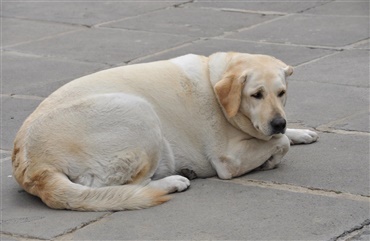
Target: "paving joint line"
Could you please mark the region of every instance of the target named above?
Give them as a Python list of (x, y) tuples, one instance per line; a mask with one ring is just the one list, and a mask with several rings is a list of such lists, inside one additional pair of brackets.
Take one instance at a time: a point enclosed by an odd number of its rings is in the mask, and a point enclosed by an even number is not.
[(330, 239), (329, 241), (346, 241), (353, 240), (353, 237), (359, 234), (361, 234), (361, 230), (362, 230), (368, 226), (370, 225), (370, 219), (366, 219), (365, 221), (358, 225), (354, 227), (349, 230), (345, 231), (341, 234), (335, 237)]
[(314, 63), (321, 60), (332, 56), (338, 54), (342, 52), (342, 50), (340, 51), (333, 52), (323, 56), (317, 57), (319, 58), (312, 59), (307, 61), (294, 66), (295, 67), (300, 67), (304, 66), (308, 64)]
[(285, 14), (287, 15), (279, 16), (275, 18), (258, 23), (255, 24), (250, 26), (238, 29), (233, 31), (227, 32), (226, 32), (221, 36), (226, 37), (233, 34), (242, 32), (243, 31), (249, 30), (260, 26), (264, 24), (268, 24), (272, 22), (277, 21), (284, 18), (294, 15), (295, 14)]
[(88, 222), (83, 223), (75, 227), (68, 230), (62, 234), (56, 236), (51, 239), (56, 241), (60, 240), (65, 240), (64, 237), (68, 236), (74, 233), (74, 232), (79, 230), (91, 224), (97, 223), (98, 222), (114, 214), (116, 212), (109, 212), (95, 219)]
[[(360, 40), (354, 43), (349, 44), (343, 47), (347, 50), (370, 50), (370, 41), (369, 43), (370, 39), (370, 38), (367, 38)], [(358, 46), (362, 44), (366, 44), (364, 43), (368, 43), (368, 46), (369, 48), (367, 49), (356, 48), (356, 46)]]
[(368, 113), (368, 110), (362, 110), (347, 116), (334, 120), (318, 126), (314, 129), (325, 133), (345, 134), (359, 135), (366, 136), (370, 136), (370, 133), (366, 132), (359, 131), (353, 130), (347, 130), (337, 129), (332, 126), (334, 126), (338, 124), (340, 124), (354, 117), (359, 116), (359, 115)]
[[(346, 50), (341, 47), (322, 46), (314, 45), (299, 44), (289, 43), (276, 42), (262, 41), (258, 41), (242, 39), (237, 39), (226, 37), (219, 36), (221, 37), (216, 36), (211, 38), (218, 39), (231, 40), (233, 41), (244, 42), (262, 44), (268, 44), (273, 45), (288, 46), (299, 47), (303, 47), (311, 49), (318, 49), (336, 51), (340, 51)], [(236, 33), (238, 32), (233, 32)]]
[(185, 5), (189, 4), (194, 3), (195, 0), (189, 0), (189, 1), (177, 4), (174, 4), (173, 7), (176, 8), (180, 8), (185, 7)]
[(11, 48), (10, 49), (18, 46), (27, 44), (31, 43), (38, 42), (51, 39), (62, 36), (70, 34), (77, 32), (80, 32), (88, 30), (86, 29), (76, 29), (72, 30), (56, 34), (47, 36), (45, 36), (41, 38), (36, 39), (22, 42), (10, 45), (0, 47), (5, 50), (9, 48)]
[(363, 15), (343, 15), (327, 14), (322, 14), (324, 15), (319, 14), (311, 13), (313, 14), (309, 13), (296, 13), (302, 16), (316, 17), (320, 16), (318, 17), (324, 17), (322, 16), (329, 17), (334, 17), (351, 18), (369, 18), (369, 16)]
[(324, 128), (316, 127), (315, 130), (320, 132), (323, 133), (337, 134), (346, 135), (350, 135), (365, 136), (370, 137), (370, 133), (366, 132), (363, 132), (351, 130), (342, 130), (331, 128)]
[(35, 240), (51, 240), (49, 239), (42, 238), (30, 236), (29, 235), (25, 235), (13, 234), (15, 233), (1, 231), (0, 234), (6, 235), (11, 237), (19, 239), (32, 241)]
[(208, 179), (215, 180), (225, 182), (238, 184), (247, 186), (251, 186), (270, 189), (285, 191), (304, 194), (308, 194), (312, 195), (329, 197), (334, 198), (339, 198), (356, 201), (366, 202), (370, 202), (370, 196), (355, 194), (348, 193), (340, 191), (326, 189), (311, 187), (298, 186), (296, 185), (281, 183), (270, 181), (264, 181), (260, 180), (250, 179), (237, 178), (229, 180), (224, 180), (214, 177)]
[(89, 225), (99, 221), (115, 213), (116, 212), (109, 212), (95, 219), (81, 224), (64, 232), (65, 233), (56, 236), (50, 239), (48, 238), (43, 238), (26, 235), (16, 234), (9, 232), (3, 232), (2, 230), (1, 234), (7, 235), (16, 238), (20, 238), (28, 240), (66, 240), (62, 238), (64, 237), (72, 234), (76, 231)]
[[(90, 28), (91, 26), (86, 24), (82, 24), (65, 22), (61, 22), (53, 20), (49, 20), (37, 19), (38, 18), (34, 19), (25, 17), (15, 16), (0, 16), (2, 18), (14, 19), (27, 21), (34, 22), (43, 23), (47, 23), (61, 25), (79, 27), (86, 28)], [(18, 1), (21, 2), (25, 2), (23, 1)], [(30, 0), (29, 4), (31, 2)], [(44, 1), (47, 2), (49, 1)]]
[(192, 45), (192, 44), (200, 42), (206, 40), (203, 38), (197, 38), (199, 39), (191, 40), (190, 41), (164, 50), (151, 54), (135, 58), (124, 62), (124, 64), (135, 64), (140, 62), (138, 61), (140, 61), (163, 54), (168, 52)]
[[(111, 20), (104, 22), (99, 23), (91, 25), (91, 28), (103, 28), (105, 27), (103, 25), (107, 25), (110, 24), (127, 20), (138, 17), (144, 16), (150, 13), (154, 13), (158, 11), (165, 10), (170, 8), (172, 7), (166, 7), (162, 8), (156, 9), (155, 10), (139, 14), (131, 16), (129, 16), (117, 19)], [(105, 28), (109, 28), (110, 27), (106, 27)]]
[(35, 100), (41, 100), (41, 101), (45, 99), (46, 97), (35, 96), (31, 95), (26, 95), (10, 94), (0, 94), (0, 97), (11, 98), (18, 99)]
[[(29, 57), (38, 58), (49, 59), (59, 61), (63, 61), (72, 63), (87, 64), (99, 64), (109, 68), (115, 66), (114, 64), (99, 62), (95, 62), (86, 60), (72, 59), (66, 57), (53, 55), (41, 55), (28, 52), (22, 52), (12, 49), (4, 49), (2, 52), (6, 54), (10, 54), (15, 55), (22, 57)], [(107, 68), (102, 68), (101, 70), (105, 69)], [(98, 71), (99, 71), (99, 69), (97, 70)]]
[(119, 27), (115, 27), (103, 26), (95, 29), (101, 29), (117, 31), (132, 31), (148, 33), (154, 33), (158, 34), (174, 36), (178, 36), (182, 37), (185, 36), (189, 37), (193, 37), (195, 38), (197, 36), (192, 36), (184, 34), (169, 33), (157, 31), (152, 31), (145, 29), (130, 28), (124, 27), (125, 28)]
[[(323, 81), (317, 80), (305, 80), (295, 79), (291, 79), (290, 82), (303, 82), (308, 83), (306, 82), (315, 83), (327, 84), (331, 85), (345, 87), (349, 87), (365, 89), (369, 89), (370, 87), (358, 85), (348, 84), (335, 83)], [(296, 67), (301, 67), (299, 66), (295, 66), (293, 65), (294, 69)]]
[(189, 1), (191, 2), (187, 2), (175, 4), (170, 6), (166, 6), (161, 8), (150, 10), (146, 12), (135, 15), (113, 20), (111, 20), (104, 22), (91, 25), (91, 28), (101, 28), (105, 27), (102, 25), (106, 25), (114, 23), (131, 19), (144, 16), (153, 13), (174, 8), (179, 8), (179, 5), (193, 2), (194, 0)]
[(321, 7), (322, 6), (333, 2), (337, 0), (332, 0), (330, 1), (324, 2), (320, 4), (312, 6), (313, 7), (309, 7), (303, 10), (298, 11), (297, 13), (303, 13), (312, 9), (314, 9), (318, 7)]
[(241, 13), (252, 14), (256, 14), (264, 16), (269, 15), (274, 15), (283, 16), (288, 14), (290, 13), (283, 12), (265, 11), (259, 11), (242, 9), (234, 8), (225, 8), (207, 7), (199, 7), (199, 9), (205, 9), (217, 11), (222, 12), (230, 12)]

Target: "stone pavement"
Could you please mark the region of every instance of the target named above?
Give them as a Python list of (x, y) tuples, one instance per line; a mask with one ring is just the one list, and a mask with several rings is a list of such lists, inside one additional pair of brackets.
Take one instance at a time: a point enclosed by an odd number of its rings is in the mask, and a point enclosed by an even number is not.
[[(1, 83), (1, 236), (2, 240), (197, 240), (370, 240), (369, 137), (369, 1), (312, 0), (302, 1), (289, 0), (241, 1), (92, 1), (60, 1), (2, 0), (1, 5)], [(319, 132), (320, 140), (316, 144), (293, 146), (278, 169), (262, 172), (255, 172), (230, 181), (223, 181), (216, 178), (194, 180), (190, 189), (183, 193), (175, 194), (170, 202), (147, 210), (116, 212), (80, 212), (49, 209), (37, 198), (22, 191), (12, 176), (10, 159), (13, 139), (22, 122), (46, 96), (62, 85), (77, 77), (115, 66), (165, 59), (188, 53), (208, 55), (215, 51), (231, 51), (271, 54), (294, 66), (295, 72), (289, 82), (288, 116), (291, 127), (310, 128)]]

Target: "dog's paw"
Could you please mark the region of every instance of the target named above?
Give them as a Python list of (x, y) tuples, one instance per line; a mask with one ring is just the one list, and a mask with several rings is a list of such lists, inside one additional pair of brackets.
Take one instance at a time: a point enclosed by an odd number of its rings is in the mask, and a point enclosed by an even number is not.
[(317, 133), (313, 131), (306, 129), (287, 129), (286, 134), (290, 140), (291, 144), (309, 144), (317, 141), (319, 137)]
[(181, 192), (187, 189), (190, 185), (190, 180), (185, 177), (178, 175), (171, 175), (173, 176), (168, 176), (164, 178), (154, 181), (152, 181), (149, 185), (153, 187), (165, 190), (169, 193), (177, 192)]
[(173, 187), (173, 191), (171, 192), (176, 192), (174, 191), (180, 192), (185, 190), (190, 186), (190, 182), (188, 178), (178, 175), (172, 175), (174, 176), (165, 177), (169, 180)]

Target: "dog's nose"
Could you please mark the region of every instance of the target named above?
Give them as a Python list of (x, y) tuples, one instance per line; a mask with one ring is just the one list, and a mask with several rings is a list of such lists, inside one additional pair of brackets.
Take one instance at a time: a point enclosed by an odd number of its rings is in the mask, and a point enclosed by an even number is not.
[(275, 117), (271, 122), (270, 124), (273, 130), (273, 134), (284, 133), (286, 125), (286, 120), (283, 118), (279, 116), (280, 117)]

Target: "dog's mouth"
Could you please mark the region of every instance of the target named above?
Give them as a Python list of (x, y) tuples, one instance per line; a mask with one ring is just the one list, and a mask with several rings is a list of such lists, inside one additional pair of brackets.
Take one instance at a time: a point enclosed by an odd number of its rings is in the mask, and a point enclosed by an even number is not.
[(285, 134), (286, 130), (287, 129), (282, 129), (284, 130), (279, 130), (273, 131), (273, 133), (271, 135)]
[(282, 134), (285, 134), (286, 130), (285, 126), (284, 128), (271, 128), (273, 127), (267, 128), (267, 129), (265, 132), (263, 128), (260, 128), (260, 126), (256, 124), (254, 124), (254, 127), (257, 131), (266, 136), (278, 136)]
[(271, 137), (275, 138), (279, 138), (283, 135), (285, 134), (285, 130), (284, 133), (282, 132), (274, 134), (271, 135)]

